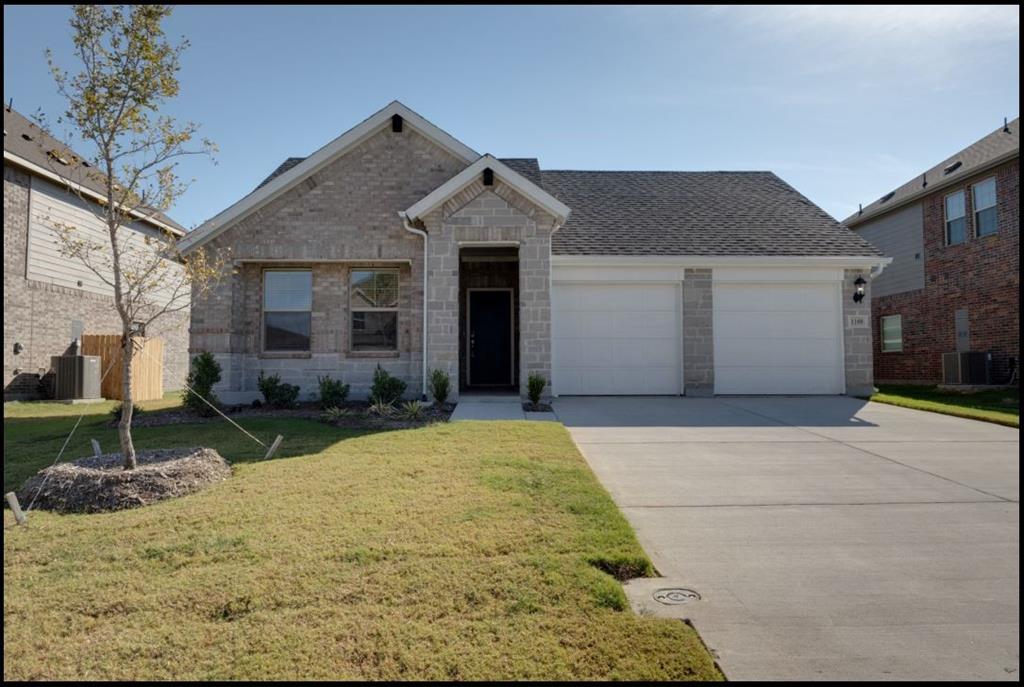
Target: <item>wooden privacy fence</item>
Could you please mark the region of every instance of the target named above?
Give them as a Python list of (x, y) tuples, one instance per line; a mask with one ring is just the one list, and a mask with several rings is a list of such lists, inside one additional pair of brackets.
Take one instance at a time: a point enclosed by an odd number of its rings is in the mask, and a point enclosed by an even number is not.
[[(163, 398), (163, 340), (154, 338), (135, 337), (135, 352), (133, 357), (132, 382), (133, 400), (137, 402)], [(122, 354), (120, 334), (83, 334), (82, 339), (82, 354), (101, 356), (101, 374), (106, 373), (101, 385), (101, 394), (104, 398), (121, 400), (122, 396)], [(112, 364), (113, 368), (106, 372)]]

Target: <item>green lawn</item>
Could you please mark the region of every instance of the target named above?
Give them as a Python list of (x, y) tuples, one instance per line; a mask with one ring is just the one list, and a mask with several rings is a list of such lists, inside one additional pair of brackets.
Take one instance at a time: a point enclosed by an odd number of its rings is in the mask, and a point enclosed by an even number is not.
[[(602, 570), (621, 565), (651, 569), (629, 526), (589, 470), (561, 424), (520, 422), (440, 424), (420, 429), (372, 433), (333, 428), (309, 420), (251, 419), (242, 423), (264, 441), (281, 432), (286, 439), (277, 458), (262, 462), (263, 449), (224, 423), (136, 430), (139, 447), (211, 445), (236, 465), (233, 479), (195, 495), (134, 510), (98, 515), (29, 514), (29, 527), (14, 527), (9, 510), (4, 515), (4, 679), (721, 679), (696, 633), (683, 622), (633, 615), (618, 581)], [(51, 461), (82, 408), (47, 404), (5, 405), (5, 491)], [(115, 437), (99, 407), (91, 408), (69, 449), (68, 458), (88, 454), (90, 436), (115, 447)]]
[(987, 421), (1019, 428), (1019, 389), (992, 390), (969, 394), (942, 390), (932, 386), (896, 385), (879, 385), (879, 392), (871, 396), (869, 400), (910, 408), (929, 411), (973, 419)]

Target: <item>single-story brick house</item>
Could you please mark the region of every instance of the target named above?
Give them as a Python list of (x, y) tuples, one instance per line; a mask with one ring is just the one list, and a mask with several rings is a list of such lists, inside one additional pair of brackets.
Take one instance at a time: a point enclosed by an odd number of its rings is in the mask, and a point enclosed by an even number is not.
[(185, 255), (201, 246), (230, 249), (234, 267), (210, 294), (192, 305), (191, 351), (212, 351), (224, 367), (219, 396), (234, 403), (258, 397), (257, 378), (262, 371), (300, 385), (304, 394), (315, 393), (319, 374), (349, 381), (354, 396), (365, 395), (377, 364), (409, 382), (410, 396), (424, 392), (427, 370), (446, 370), (457, 393), (525, 390), (530, 373), (548, 378), (551, 395), (865, 394), (872, 389), (869, 279), (888, 259), (770, 172), (606, 172), (542, 170), (534, 158), (501, 159), (480, 154), (396, 101), (306, 158), (289, 158), (259, 187), (185, 237), (180, 244)]
[[(51, 356), (64, 355), (82, 334), (121, 334), (122, 322), (115, 306), (112, 288), (77, 259), (61, 255), (57, 241), (57, 224), (72, 225), (94, 240), (109, 241), (98, 200), (104, 196), (103, 184), (72, 161), (85, 159), (9, 106), (4, 108), (4, 400), (29, 400), (47, 396), (52, 378)], [(188, 310), (167, 315), (151, 324), (145, 335), (164, 340), (163, 384), (165, 392), (181, 389), (188, 373)], [(135, 237), (139, 241), (166, 233), (183, 237), (187, 230), (165, 214), (154, 211), (125, 226), (121, 238)]]

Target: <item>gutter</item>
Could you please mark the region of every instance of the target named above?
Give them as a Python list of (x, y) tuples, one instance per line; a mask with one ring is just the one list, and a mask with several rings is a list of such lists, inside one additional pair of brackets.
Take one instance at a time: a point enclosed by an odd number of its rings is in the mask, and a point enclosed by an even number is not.
[(422, 285), (423, 301), (422, 342), (421, 350), (422, 364), (422, 401), (427, 401), (427, 358), (428, 294), (427, 288), (428, 284), (428, 236), (426, 232), (412, 226), (406, 213), (401, 211), (397, 213), (402, 221), (404, 229), (411, 233), (421, 236), (423, 240), (423, 281)]

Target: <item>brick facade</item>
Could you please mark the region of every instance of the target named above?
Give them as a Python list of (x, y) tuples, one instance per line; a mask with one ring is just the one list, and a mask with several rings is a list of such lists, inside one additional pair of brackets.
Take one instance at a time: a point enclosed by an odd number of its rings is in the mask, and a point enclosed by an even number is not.
[[(1000, 383), (1009, 379), (1011, 359), (1019, 361), (1019, 157), (994, 169), (966, 178), (957, 185), (940, 189), (922, 199), (925, 288), (876, 298), (872, 315), (876, 380), (887, 382), (936, 383), (942, 380), (941, 355), (956, 350), (955, 311), (965, 308), (969, 311), (970, 350), (992, 352), (992, 382)], [(996, 176), (997, 196), (997, 233), (982, 237), (975, 236), (971, 185), (992, 176)], [(966, 206), (967, 240), (960, 245), (946, 246), (944, 200), (947, 194), (965, 190)], [(902, 352), (882, 352), (879, 328), (882, 316), (902, 315), (903, 347)]]
[[(121, 333), (121, 323), (111, 297), (27, 279), (26, 269), (29, 208), (32, 179), (26, 172), (5, 163), (4, 170), (4, 400), (39, 398), (46, 395), (50, 356), (64, 354), (71, 342), (73, 321), (82, 321), (85, 333)], [(155, 323), (146, 334), (164, 339), (165, 360), (164, 387), (167, 391), (180, 389), (187, 373), (188, 312), (165, 317)], [(21, 344), (21, 353), (14, 354), (15, 344)]]
[(682, 285), (683, 329), (682, 337), (683, 347), (683, 369), (685, 394), (689, 396), (710, 396), (714, 394), (713, 292), (712, 269), (686, 269)]

